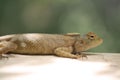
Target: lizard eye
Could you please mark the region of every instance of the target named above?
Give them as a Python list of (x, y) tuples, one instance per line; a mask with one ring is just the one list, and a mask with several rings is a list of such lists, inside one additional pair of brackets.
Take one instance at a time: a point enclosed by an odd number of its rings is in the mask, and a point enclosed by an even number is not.
[(92, 38), (94, 38), (94, 36), (89, 36)]
[(92, 35), (91, 34), (90, 39), (94, 39), (94, 36)]

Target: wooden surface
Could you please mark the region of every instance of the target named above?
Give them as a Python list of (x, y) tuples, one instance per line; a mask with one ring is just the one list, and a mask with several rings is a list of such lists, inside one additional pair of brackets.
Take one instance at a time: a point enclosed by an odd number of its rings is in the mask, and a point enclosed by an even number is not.
[[(94, 55), (88, 55), (88, 59), (83, 58), (85, 59), (81, 60), (81, 59), (78, 60), (74, 59), (64, 58), (53, 56), (43, 56), (39, 55), (37, 56), (19, 55), (15, 55), (7, 60), (7, 59), (0, 60), (0, 80), (120, 80), (120, 54), (114, 53), (97, 53)], [(94, 53), (89, 53), (92, 54)]]

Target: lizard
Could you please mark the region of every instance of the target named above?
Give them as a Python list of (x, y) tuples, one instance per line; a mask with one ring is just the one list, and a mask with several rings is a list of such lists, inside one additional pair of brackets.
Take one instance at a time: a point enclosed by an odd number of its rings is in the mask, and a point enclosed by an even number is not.
[(103, 39), (101, 38), (93, 32), (89, 32), (83, 36), (79, 36), (81, 35), (79, 33), (75, 33), (59, 34), (52, 34), (36, 33), (30, 33), (18, 34), (14, 34), (2, 36), (0, 38), (0, 57), (3, 58), (4, 56), (4, 54), (6, 54), (10, 52), (20, 54), (24, 54), (33, 55), (40, 54), (40, 55), (44, 54), (49, 55), (49, 54), (51, 55), (55, 55), (60, 57), (71, 58), (77, 59), (82, 57), (82, 55), (78, 55), (74, 54), (77, 53), (81, 52), (86, 51), (89, 49), (93, 48), (99, 45), (103, 42)]

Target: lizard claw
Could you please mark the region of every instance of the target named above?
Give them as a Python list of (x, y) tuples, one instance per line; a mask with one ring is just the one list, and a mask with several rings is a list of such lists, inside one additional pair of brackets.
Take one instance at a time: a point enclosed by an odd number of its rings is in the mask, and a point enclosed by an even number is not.
[(76, 52), (75, 55), (77, 55), (79, 59), (80, 57), (83, 61), (83, 58), (87, 58), (86, 59), (88, 58), (86, 54), (80, 52)]
[(75, 55), (78, 57), (75, 59), (80, 59), (81, 57), (81, 55)]

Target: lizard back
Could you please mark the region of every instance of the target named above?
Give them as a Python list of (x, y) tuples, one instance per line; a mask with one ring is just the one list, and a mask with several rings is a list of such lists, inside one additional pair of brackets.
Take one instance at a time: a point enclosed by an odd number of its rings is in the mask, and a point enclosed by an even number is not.
[(18, 53), (34, 54), (53, 54), (55, 48), (59, 47), (63, 47), (72, 46), (74, 42), (74, 38), (69, 36), (60, 35), (54, 34), (39, 34), (33, 33), (31, 34), (19, 34), (12, 38), (11, 38), (10, 42), (11, 41), (17, 44), (17, 46), (18, 46), (16, 50), (12, 51)]

